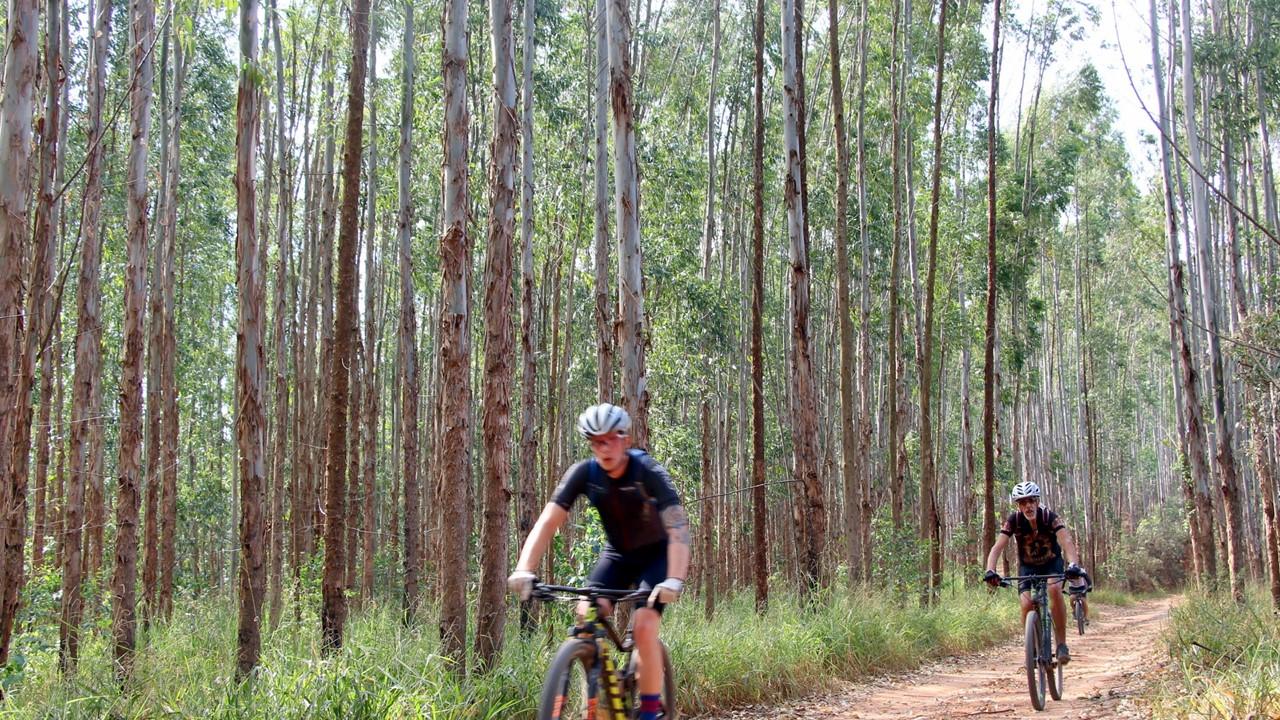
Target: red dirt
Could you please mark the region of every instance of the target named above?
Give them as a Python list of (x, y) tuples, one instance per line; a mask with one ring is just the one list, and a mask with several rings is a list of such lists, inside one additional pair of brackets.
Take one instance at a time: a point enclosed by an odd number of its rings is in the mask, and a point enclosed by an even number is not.
[(948, 720), (964, 718), (1109, 719), (1136, 719), (1150, 716), (1136, 701), (1146, 683), (1144, 675), (1154, 670), (1160, 655), (1159, 635), (1168, 619), (1172, 601), (1166, 598), (1123, 607), (1095, 604), (1093, 621), (1082, 638), (1069, 622), (1068, 640), (1073, 658), (1065, 670), (1066, 691), (1061, 702), (1046, 698), (1046, 710), (1038, 713), (1031, 706), (1023, 664), (1023, 646), (1020, 636), (982, 652), (942, 659), (913, 672), (883, 676), (844, 685), (840, 690), (776, 706), (755, 706), (713, 716), (709, 720), (753, 720), (801, 718), (817, 720)]

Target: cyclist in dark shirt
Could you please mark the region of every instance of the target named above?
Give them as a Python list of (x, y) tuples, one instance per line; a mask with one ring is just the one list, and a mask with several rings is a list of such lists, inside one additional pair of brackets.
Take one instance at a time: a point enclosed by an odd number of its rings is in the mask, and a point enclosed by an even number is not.
[[(1040, 504), (1041, 489), (1034, 482), (1021, 482), (1014, 487), (1009, 499), (1019, 508), (1008, 516), (987, 558), (985, 581), (994, 586), (999, 585), (1001, 578), (995, 571), (996, 564), (1012, 536), (1017, 539), (1018, 575), (1038, 575), (1064, 573), (1068, 579), (1087, 578), (1087, 574), (1078, 564), (1078, 551), (1070, 531), (1057, 515)], [(1059, 663), (1066, 664), (1071, 659), (1065, 639), (1066, 610), (1061, 591), (1061, 580), (1051, 580), (1048, 584), (1050, 610), (1054, 625)], [(1023, 622), (1031, 608), (1030, 581), (1021, 581), (1019, 585)], [(1064, 570), (1064, 557), (1070, 561)]]
[[(578, 419), (578, 432), (589, 441), (593, 457), (569, 467), (523, 546), (515, 570), (508, 579), (509, 589), (527, 601), (536, 580), (534, 571), (558, 529), (563, 525), (577, 498), (584, 495), (600, 515), (607, 542), (587, 584), (592, 586), (614, 588), (636, 586), (652, 590), (647, 605), (634, 613), (633, 635), (640, 666), (638, 681), (641, 697), (639, 720), (657, 720), (662, 708), (663, 666), (659, 633), (662, 608), (680, 598), (691, 555), (688, 518), (667, 471), (644, 451), (630, 448), (630, 418), (623, 408), (605, 403), (588, 407)], [(606, 614), (611, 610), (607, 601), (600, 601)]]

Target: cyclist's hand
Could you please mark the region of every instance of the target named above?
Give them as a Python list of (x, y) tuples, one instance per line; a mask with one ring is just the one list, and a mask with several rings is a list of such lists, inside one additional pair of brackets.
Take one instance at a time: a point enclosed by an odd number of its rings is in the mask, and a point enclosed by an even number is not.
[(510, 575), (507, 581), (508, 587), (511, 592), (519, 597), (521, 601), (528, 601), (531, 597), (534, 584), (538, 578), (531, 572), (523, 570), (517, 570)]
[(1066, 578), (1073, 579), (1087, 577), (1087, 574), (1082, 567), (1075, 563), (1070, 563), (1067, 567), (1064, 574)]
[(998, 587), (1000, 584), (1002, 579), (999, 574), (992, 570), (987, 570), (983, 577), (983, 581), (992, 587)]
[(669, 578), (665, 580), (654, 587), (652, 592), (648, 600), (648, 605), (652, 606), (657, 603), (670, 604), (676, 601), (682, 593), (684, 585), (683, 581), (677, 578)]

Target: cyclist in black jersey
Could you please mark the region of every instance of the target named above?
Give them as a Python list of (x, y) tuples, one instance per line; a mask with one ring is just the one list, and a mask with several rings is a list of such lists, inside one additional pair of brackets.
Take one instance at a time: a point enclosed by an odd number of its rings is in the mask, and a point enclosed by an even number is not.
[[(1012, 536), (1016, 539), (1020, 575), (1042, 575), (1064, 573), (1068, 579), (1087, 579), (1087, 573), (1078, 564), (1078, 550), (1070, 531), (1055, 512), (1041, 506), (1040, 500), (1041, 492), (1037, 483), (1024, 481), (1015, 485), (1009, 499), (1018, 507), (1006, 519), (987, 558), (984, 580), (993, 586), (998, 586), (1002, 578), (995, 571), (996, 564)], [(1060, 580), (1051, 580), (1048, 585), (1049, 604), (1056, 637), (1058, 661), (1064, 665), (1071, 659), (1066, 641), (1066, 611)], [(1029, 581), (1022, 581), (1019, 585), (1023, 622), (1032, 605)], [(1064, 557), (1070, 562), (1064, 569)]]
[[(525, 542), (514, 572), (508, 579), (509, 589), (526, 601), (536, 580), (534, 571), (558, 529), (563, 525), (578, 496), (585, 496), (600, 515), (607, 542), (588, 582), (590, 586), (616, 588), (635, 585), (651, 590), (648, 605), (635, 611), (633, 633), (639, 664), (640, 720), (657, 720), (661, 711), (663, 667), (659, 633), (662, 609), (679, 598), (688, 569), (690, 554), (690, 535), (687, 515), (666, 470), (643, 450), (630, 448), (630, 417), (623, 408), (606, 403), (588, 407), (578, 419), (578, 432), (589, 441), (593, 457), (570, 466)], [(601, 600), (604, 613), (611, 611), (607, 600)]]

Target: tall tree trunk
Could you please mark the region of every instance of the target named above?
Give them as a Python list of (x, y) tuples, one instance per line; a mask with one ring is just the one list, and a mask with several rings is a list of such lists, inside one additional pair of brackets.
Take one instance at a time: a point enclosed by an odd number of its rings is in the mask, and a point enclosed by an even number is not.
[(404, 503), (404, 620), (409, 623), (415, 618), (419, 607), (420, 578), (423, 562), (421, 536), (421, 489), (418, 468), (419, 461), (418, 428), (419, 391), (415, 294), (413, 278), (412, 234), (413, 210), (410, 182), (412, 170), (412, 130), (414, 118), (414, 88), (415, 74), (413, 1), (406, 1), (403, 6), (405, 24), (402, 43), (402, 60), (403, 68), (399, 133), (398, 200), (398, 222), (400, 288), (401, 292), (399, 338), (401, 377), (401, 420), (400, 433), (403, 445)]
[[(521, 144), (522, 161), (521, 200), (521, 349), (522, 359), (519, 482), (518, 536), (522, 544), (532, 529), (536, 512), (536, 465), (537, 443), (536, 397), (537, 345), (534, 298), (533, 232), (534, 194), (533, 145), (533, 88), (532, 73), (534, 58), (535, 0), (523, 0), (523, 58)], [(521, 627), (527, 631), (532, 629), (531, 599), (521, 605)], [(597, 5), (599, 22), (604, 23), (604, 14)], [(597, 64), (602, 68), (604, 64), (598, 57)], [(612, 349), (612, 340), (606, 339)]]
[[(50, 507), (57, 491), (50, 493), (48, 485), (51, 445), (55, 371), (61, 391), (61, 362), (60, 323), (56, 314), (61, 301), (52, 294), (45, 293), (45, 309), (49, 330), (46, 334), (53, 342), (42, 351), (41, 361), (40, 412), (37, 424), (35, 483), (35, 505), (33, 516), (32, 569), (44, 566), (44, 547), (53, 513)], [(69, 46), (67, 13), (64, 0), (54, 0), (47, 12), (46, 35), (55, 38), (52, 46), (46, 38), (45, 63), (50, 95), (46, 99), (46, 128), (52, 125), (52, 166), (51, 189), (63, 186), (66, 157), (65, 153), (68, 119), (69, 89), (62, 66), (62, 56)], [(51, 248), (55, 237), (61, 237), (60, 227), (65, 228), (65, 206), (61, 196), (54, 197), (51, 192), (50, 220), (46, 228)], [(47, 258), (49, 265), (47, 277), (53, 278), (54, 262), (61, 260), (50, 251)], [(58, 422), (62, 420), (62, 399), (60, 393), (57, 398)], [(63, 438), (60, 430), (55, 437)], [(57, 96), (51, 95), (56, 86)]]
[(268, 8), (271, 24), (277, 121), (276, 125), (279, 159), (279, 192), (276, 209), (276, 223), (278, 256), (275, 276), (273, 326), (275, 376), (274, 405), (275, 420), (271, 466), (271, 496), (268, 525), (270, 529), (269, 588), (270, 628), (278, 627), (283, 609), (283, 592), (284, 480), (290, 416), (285, 316), (288, 312), (285, 290), (289, 282), (289, 264), (293, 194), (292, 173), (290, 168), (291, 142), (286, 130), (284, 98), (285, 91), (280, 23), (276, 0), (270, 0)]
[(443, 544), (439, 556), (442, 653), (459, 669), (466, 667), (468, 516), (466, 490), (470, 483), (470, 407), (471, 395), (468, 270), (472, 249), (467, 233), (469, 206), (467, 158), (470, 117), (465, 103), (468, 49), (466, 0), (447, 0), (444, 15), (443, 67), (445, 89), (443, 207), (444, 232), (441, 243), (442, 288), (440, 338), (441, 385), (450, 390), (443, 394), (440, 441), (440, 496), (436, 506), (441, 514), (440, 536), (451, 540)]
[(712, 62), (708, 90), (706, 138), (707, 162), (707, 187), (702, 244), (702, 276), (705, 281), (709, 276), (715, 231), (715, 222), (716, 146), (717, 142), (716, 123), (716, 96), (720, 57), (721, 34), (720, 23), (720, 0), (712, 0)]
[(899, 357), (901, 353), (900, 286), (903, 224), (902, 116), (901, 61), (899, 57), (899, 47), (902, 19), (901, 0), (893, 0), (892, 20), (890, 101), (892, 122), (891, 131), (893, 234), (890, 267), (888, 321), (888, 383), (886, 387), (887, 398), (888, 434), (885, 468), (890, 495), (892, 524), (896, 533), (903, 529), (904, 496), (904, 479), (898, 459), (901, 443), (900, 385), (904, 382), (901, 376)]
[(792, 357), (791, 362), (794, 417), (792, 427), (796, 479), (804, 493), (804, 502), (798, 513), (803, 569), (808, 587), (811, 591), (822, 583), (822, 554), (826, 528), (824, 499), (817, 468), (817, 430), (816, 403), (809, 332), (810, 303), (806, 208), (804, 201), (799, 129), (803, 121), (802, 93), (797, 72), (799, 49), (796, 42), (795, 24), (798, 20), (794, 0), (782, 0), (782, 35), (785, 109), (784, 120), (784, 163), (788, 171), (783, 186), (790, 242), (790, 278)]
[(868, 11), (868, 0), (860, 2), (859, 37), (857, 134), (858, 138), (858, 193), (861, 272), (860, 276), (859, 345), (859, 401), (860, 413), (858, 439), (859, 482), (861, 489), (861, 522), (858, 530), (861, 546), (861, 555), (857, 564), (859, 578), (864, 582), (869, 581), (872, 564), (872, 470), (870, 456), (872, 440), (872, 370), (870, 284), (871, 278), (870, 213), (867, 196), (866, 149), (865, 125), (867, 50), (869, 34)]
[(997, 116), (1001, 49), (999, 41), (1002, 18), (1001, 13), (1001, 0), (995, 0), (994, 10), (989, 99), (987, 110), (987, 267), (983, 391), (984, 502), (981, 556), (987, 555), (994, 544), (996, 530), (995, 501), (995, 401), (996, 367), (995, 346), (997, 291), (996, 218)]
[(622, 364), (622, 403), (632, 415), (633, 423), (631, 434), (635, 445), (644, 449), (649, 446), (647, 411), (648, 399), (645, 355), (647, 343), (644, 308), (639, 211), (640, 196), (633, 112), (632, 59), (628, 49), (631, 43), (631, 20), (628, 0), (608, 0), (608, 29), (610, 88), (613, 118), (615, 207), (619, 252), (619, 266), (620, 352)]
[(325, 554), (321, 618), (323, 651), (331, 656), (341, 648), (346, 615), (344, 537), (348, 510), (345, 506), (345, 486), (348, 419), (346, 414), (349, 392), (349, 368), (353, 367), (356, 313), (358, 217), (367, 60), (370, 24), (370, 0), (356, 0), (351, 11), (352, 54), (348, 72), (347, 118), (342, 170), (342, 195), (338, 255), (338, 283), (333, 330), (333, 354), (329, 364), (327, 430)]
[(766, 529), (768, 520), (765, 487), (765, 450), (763, 382), (764, 378), (763, 335), (764, 276), (763, 167), (764, 129), (763, 86), (764, 0), (757, 0), (754, 21), (754, 59), (753, 200), (753, 265), (751, 325), (752, 389), (752, 485), (755, 603), (757, 614), (764, 614), (768, 603), (768, 553)]
[(143, 344), (143, 316), (146, 303), (146, 264), (148, 237), (148, 179), (147, 167), (153, 75), (150, 51), (154, 42), (154, 0), (133, 0), (131, 4), (132, 51), (131, 74), (131, 141), (127, 168), (127, 217), (128, 235), (124, 301), (124, 346), (119, 408), (120, 434), (116, 511), (116, 546), (113, 579), (113, 639), (117, 678), (123, 680), (130, 677), (135, 646), (135, 604), (137, 571), (139, 490), (141, 463)]
[(1226, 524), (1227, 556), (1231, 594), (1240, 602), (1243, 598), (1243, 583), (1244, 541), (1234, 455), (1232, 451), (1232, 430), (1226, 414), (1226, 391), (1220, 342), (1216, 291), (1206, 183), (1202, 174), (1203, 166), (1195, 104), (1196, 83), (1193, 71), (1193, 54), (1190, 4), (1188, 0), (1181, 0), (1182, 32), (1182, 59), (1184, 118), (1187, 125), (1187, 140), (1192, 168), (1191, 182), (1193, 201), (1193, 212), (1204, 327), (1207, 335), (1210, 368), (1209, 379), (1217, 441), (1216, 456), (1221, 490), (1227, 515)]
[(932, 412), (935, 287), (938, 246), (939, 207), (941, 190), (942, 142), (942, 107), (943, 79), (946, 55), (946, 27), (949, 5), (947, 0), (940, 0), (938, 23), (938, 41), (934, 95), (934, 115), (932, 181), (930, 208), (929, 255), (925, 289), (925, 312), (923, 336), (923, 352), (920, 359), (920, 412), (921, 513), (920, 539), (928, 547), (925, 577), (924, 605), (932, 605), (940, 589), (942, 578), (942, 542), (941, 521), (937, 499), (937, 483), (935, 468)]
[[(35, 223), (26, 309), (27, 323), (18, 358), (11, 433), (13, 440), (8, 478), (0, 474), (0, 483), (8, 482), (11, 501), (0, 505), (3, 518), (0, 526), (8, 529), (0, 571), (4, 582), (3, 605), (0, 609), (0, 663), (8, 659), (12, 631), (25, 581), (24, 554), (26, 536), (27, 496), (33, 409), (30, 398), (34, 382), (37, 357), (46, 352), (51, 321), (48, 289), (53, 277), (54, 200), (53, 187), (58, 154), (60, 74), (60, 14), (57, 2), (49, 2), (46, 17), (45, 57), (46, 77), (46, 101), (40, 141)], [(29, 183), (30, 155), (25, 160), (27, 168), (18, 172), (28, 176), (18, 182)], [(22, 158), (10, 157), (15, 163), (24, 164)], [(8, 369), (9, 356), (0, 356)], [(32, 36), (30, 44), (32, 54), (36, 39)], [(20, 273), (21, 263), (10, 268)], [(3, 405), (4, 412), (9, 414), (11, 405)], [(15, 38), (14, 42), (22, 46), (23, 41)], [(19, 94), (29, 92), (18, 87)], [(5, 110), (10, 108), (6, 97)]]
[(494, 0), (490, 3), (494, 69), (493, 135), (490, 153), (489, 223), (485, 286), (486, 333), (482, 424), (485, 447), (484, 513), (482, 533), (480, 596), (477, 615), (476, 660), (483, 669), (494, 665), (502, 649), (506, 616), (505, 579), (508, 560), (508, 518), (510, 511), (510, 402), (514, 355), (511, 313), (512, 251), (514, 232), (517, 127), (516, 114), (517, 93), (514, 63), (514, 46), (510, 0)]
[(81, 581), (85, 571), (82, 532), (85, 516), (85, 489), (90, 467), (91, 436), (100, 422), (97, 418), (100, 376), (101, 326), (100, 306), (101, 292), (99, 279), (102, 256), (102, 241), (98, 233), (102, 191), (101, 178), (103, 125), (102, 113), (105, 96), (107, 60), (110, 44), (112, 4), (104, 1), (99, 7), (90, 1), (89, 16), (92, 20), (87, 88), (87, 141), (89, 150), (85, 160), (85, 188), (83, 193), (80, 232), (81, 259), (77, 284), (77, 317), (71, 417), (70, 468), (64, 502), (61, 545), (62, 567), (62, 587), (59, 667), (65, 673), (74, 672), (78, 660), (79, 630), (83, 609)]
[(831, 97), (836, 158), (836, 183), (835, 230), (837, 289), (836, 307), (840, 350), (839, 384), (840, 400), (841, 482), (845, 510), (843, 530), (846, 548), (846, 561), (850, 570), (850, 579), (856, 581), (862, 552), (860, 529), (863, 521), (862, 512), (861, 485), (858, 476), (857, 433), (854, 423), (855, 356), (850, 301), (850, 281), (847, 216), (848, 212), (849, 156), (845, 126), (842, 70), (839, 40), (839, 14), (836, 0), (828, 0), (829, 46), (831, 65)]
[[(367, 168), (367, 189), (365, 193), (366, 219), (364, 232), (366, 244), (365, 299), (364, 381), (363, 445), (362, 460), (363, 490), (360, 494), (362, 506), (351, 511), (361, 513), (360, 550), (362, 554), (360, 589), (361, 602), (371, 601), (373, 592), (375, 539), (378, 535), (374, 513), (374, 497), (376, 481), (376, 441), (379, 406), (378, 380), (379, 376), (377, 302), (381, 294), (379, 276), (375, 263), (377, 236), (376, 171), (378, 167), (377, 142), (376, 90), (377, 42), (371, 42), (368, 52), (369, 158)], [(377, 35), (376, 17), (370, 16), (370, 27), (373, 38)]]
[[(22, 371), (14, 375), (14, 362), (23, 339), (22, 306), (23, 271), (29, 243), (28, 202), (31, 169), (32, 117), (35, 104), (35, 80), (37, 72), (38, 6), (36, 0), (10, 0), (6, 37), (3, 94), (0, 108), (0, 180), (0, 254), (4, 268), (0, 275), (0, 450), (0, 538), (4, 545), (0, 568), (3, 591), (0, 595), (0, 664), (7, 662), (19, 595), (17, 591), (23, 580), (23, 552), (26, 530), (26, 460), (28, 449), (18, 436), (30, 421), (29, 379), (24, 393)], [(22, 453), (22, 460), (16, 463), (12, 455)], [(38, 329), (27, 327), (28, 334)], [(20, 352), (25, 361), (27, 351)]]
[(266, 580), (264, 499), (266, 476), (264, 453), (266, 426), (263, 386), (265, 363), (262, 335), (263, 270), (259, 248), (255, 166), (259, 128), (261, 96), (253, 68), (257, 65), (259, 48), (258, 0), (248, 0), (241, 5), (240, 24), (241, 71), (238, 90), (236, 155), (238, 295), (237, 360), (237, 436), (240, 491), (240, 572), (238, 580), (239, 612), (238, 618), (237, 677), (246, 678), (258, 664), (261, 640), (260, 629)]
[[(613, 375), (615, 333), (613, 311), (609, 298), (609, 256), (610, 230), (608, 212), (608, 120), (610, 77), (608, 70), (609, 56), (608, 31), (608, 0), (596, 0), (594, 35), (596, 50), (594, 113), (594, 205), (595, 315), (598, 336), (597, 371), (598, 398), (602, 402), (614, 402)], [(526, 112), (531, 114), (532, 88), (526, 88)], [(526, 47), (531, 41), (532, 20), (526, 20)], [(531, 56), (526, 58), (526, 85), (531, 81)], [(526, 120), (530, 126), (533, 117), (528, 113)], [(528, 4), (535, 0), (524, 0)]]
[[(142, 611), (144, 627), (158, 612), (160, 457), (161, 443), (160, 432), (163, 420), (160, 377), (161, 373), (164, 329), (163, 299), (160, 290), (164, 263), (165, 229), (163, 218), (167, 217), (168, 180), (167, 169), (170, 146), (169, 124), (165, 121), (169, 110), (170, 35), (166, 27), (159, 41), (161, 45), (159, 79), (160, 135), (160, 183), (158, 197), (159, 238), (151, 247), (151, 268), (146, 351), (146, 426), (144, 434), (145, 456), (145, 478), (143, 554), (143, 606)], [(171, 11), (166, 1), (165, 15)]]

